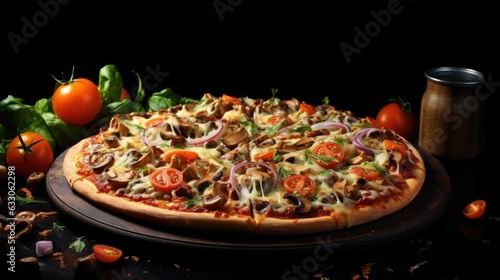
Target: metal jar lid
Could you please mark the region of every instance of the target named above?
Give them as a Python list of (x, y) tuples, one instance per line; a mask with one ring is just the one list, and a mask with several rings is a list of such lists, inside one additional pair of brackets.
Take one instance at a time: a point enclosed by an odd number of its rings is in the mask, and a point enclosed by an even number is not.
[(469, 87), (478, 85), (485, 77), (481, 72), (472, 69), (459, 67), (439, 67), (437, 68), (428, 69), (425, 73), (425, 77), (429, 80), (433, 81), (437, 83), (445, 85), (456, 86)]

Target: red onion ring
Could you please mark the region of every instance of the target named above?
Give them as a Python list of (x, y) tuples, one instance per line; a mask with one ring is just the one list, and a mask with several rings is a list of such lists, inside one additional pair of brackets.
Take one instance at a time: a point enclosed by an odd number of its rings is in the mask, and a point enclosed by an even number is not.
[(217, 129), (211, 131), (206, 135), (202, 137), (193, 139), (186, 139), (189, 144), (194, 145), (200, 145), (206, 142), (214, 139), (218, 137), (221, 133), (223, 129), (224, 125), (222, 121), (220, 120), (216, 120), (217, 125), (218, 125)]
[(373, 128), (364, 128), (358, 130), (352, 140), (352, 144), (362, 151), (373, 154), (377, 154), (383, 152), (383, 150), (376, 149), (369, 147), (362, 143), (361, 138), (372, 133), (373, 132), (378, 131), (382, 131), (381, 129)]
[(349, 127), (346, 125), (338, 122), (330, 121), (324, 121), (326, 122), (322, 122), (311, 125), (311, 129), (314, 131), (315, 130), (326, 129), (330, 130), (331, 129), (342, 129), (344, 133), (349, 132)]
[(286, 126), (280, 129), (276, 132), (276, 134), (280, 134), (288, 132), (291, 132), (296, 128), (300, 126), (304, 126), (301, 124), (291, 124), (293, 125)]

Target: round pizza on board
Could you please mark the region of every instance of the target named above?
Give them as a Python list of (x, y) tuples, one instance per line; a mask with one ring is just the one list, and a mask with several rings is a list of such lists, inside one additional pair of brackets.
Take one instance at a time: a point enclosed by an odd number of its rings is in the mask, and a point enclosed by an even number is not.
[(283, 100), (273, 97), (266, 100), (223, 95), (218, 97), (205, 93), (198, 103), (183, 104), (155, 112), (139, 112), (115, 115), (98, 134), (82, 140), (68, 150), (63, 162), (64, 174), (71, 188), (78, 194), (98, 206), (129, 218), (175, 229), (232, 232), (267, 235), (299, 235), (337, 230), (371, 222), (400, 210), (411, 202), (419, 192), (425, 180), (425, 166), (422, 156), (412, 144), (390, 130), (374, 127), (364, 118), (357, 117), (349, 111), (338, 110), (330, 104), (311, 105), (295, 99)]

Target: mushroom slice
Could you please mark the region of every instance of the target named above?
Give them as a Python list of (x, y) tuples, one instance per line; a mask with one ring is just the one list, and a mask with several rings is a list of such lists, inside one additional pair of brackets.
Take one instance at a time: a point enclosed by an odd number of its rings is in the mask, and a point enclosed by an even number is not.
[(131, 116), (128, 114), (117, 114), (112, 117), (112, 118), (109, 125), (110, 130), (114, 130), (115, 131), (121, 136), (127, 136), (129, 133), (129, 128), (125, 125), (123, 124), (123, 120), (130, 120)]
[(104, 142), (108, 148), (115, 148), (119, 146), (119, 140), (120, 136), (118, 132), (106, 132), (103, 134), (103, 138)]
[(293, 144), (293, 148), (294, 147), (300, 150), (308, 148), (312, 146), (315, 142), (316, 141), (312, 138), (304, 138)]
[(353, 165), (359, 165), (364, 162), (370, 160), (369, 156), (364, 152), (362, 150), (358, 155), (351, 159), (349, 163)]
[[(191, 163), (183, 170), (182, 171), (184, 178), (185, 181), (187, 182), (195, 179), (199, 179), (205, 177), (211, 166), (209, 162), (204, 160), (198, 159), (196, 159)], [(175, 155), (171, 158), (174, 159), (174, 157), (178, 159), (179, 158)]]
[(268, 147), (276, 144), (276, 140), (272, 138), (270, 138), (268, 134), (262, 134), (252, 139), (251, 143), (253, 143), (260, 147)]
[(106, 172), (107, 178), (108, 183), (112, 186), (116, 188), (121, 188), (126, 187), (131, 180), (131, 178), (129, 178), (123, 173), (116, 170), (110, 170)]
[(248, 138), (249, 134), (248, 133), (244, 127), (240, 127), (223, 138), (221, 140), (227, 147), (232, 148), (236, 147), (238, 144), (244, 141)]
[(204, 198), (203, 200), (203, 204), (206, 209), (211, 210), (216, 210), (222, 207), (227, 202), (227, 198), (224, 196), (220, 195), (216, 195), (216, 196), (208, 198)]
[(353, 184), (348, 184), (346, 180), (344, 179), (340, 179), (333, 185), (333, 189), (338, 193), (342, 194), (344, 196), (353, 200), (356, 200), (361, 197), (360, 187), (362, 187), (366, 182), (366, 180), (361, 178), (361, 179), (356, 180)]
[(202, 160), (196, 160), (182, 172), (186, 174), (188, 178), (197, 179), (192, 186), (199, 190), (199, 192), (203, 192), (207, 188), (215, 181), (219, 181), (223, 174), (221, 168), (217, 166)]
[(335, 195), (333, 193), (329, 194), (325, 193), (323, 193), (318, 196), (318, 201), (319, 201), (324, 204), (335, 204), (337, 203), (337, 199)]
[(153, 150), (150, 146), (147, 151), (143, 156), (138, 150), (134, 149), (130, 150), (127, 154), (128, 160), (127, 158), (127, 163), (133, 168), (137, 168), (145, 166), (149, 163), (153, 162), (154, 160), (154, 152)]
[(310, 211), (312, 207), (311, 203), (307, 198), (293, 195), (293, 194), (286, 193), (284, 196), (285, 199), (287, 199), (292, 202), (295, 206), (295, 212), (298, 213), (306, 213)]
[(97, 173), (101, 173), (104, 169), (113, 165), (115, 160), (113, 155), (110, 153), (102, 153), (104, 154), (99, 153), (95, 153), (90, 156), (89, 163), (90, 167)]

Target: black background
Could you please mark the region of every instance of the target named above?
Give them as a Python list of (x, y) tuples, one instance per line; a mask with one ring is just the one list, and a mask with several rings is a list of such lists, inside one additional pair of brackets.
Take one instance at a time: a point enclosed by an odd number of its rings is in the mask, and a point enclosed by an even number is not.
[[(109, 63), (117, 65), (125, 80), (125, 86), (131, 91), (137, 84), (131, 71), (136, 71), (145, 79), (151, 74), (148, 69), (161, 71), (160, 79), (151, 80), (147, 90), (149, 94), (168, 87), (181, 96), (200, 98), (204, 92), (264, 98), (271, 96), (271, 88), (278, 88), (278, 98), (295, 97), (317, 105), (325, 95), (335, 107), (352, 111), (359, 116), (374, 115), (389, 99), (399, 96), (412, 103), (413, 110), (419, 115), (420, 101), (426, 85), (424, 73), (429, 68), (445, 66), (469, 67), (484, 72), (493, 87), (487, 101), (488, 125), (484, 155), (475, 161), (467, 162), (443, 161), (451, 179), (453, 198), (443, 218), (421, 234), (386, 247), (330, 263), (335, 268), (325, 272), (329, 278), (345, 271), (346, 279), (352, 279), (363, 263), (374, 260), (378, 263), (369, 279), (377, 279), (376, 275), (403, 275), (392, 279), (472, 279), (496, 273), (497, 268), (486, 263), (498, 258), (498, 223), (486, 218), (470, 225), (481, 238), (471, 240), (463, 234), (461, 208), (473, 199), (485, 198), (489, 200), (487, 216), (498, 217), (498, 184), (495, 179), (496, 165), (487, 163), (497, 161), (496, 125), (497, 90), (500, 86), (498, 13), (492, 2), (474, 1), (385, 0), (369, 1), (282, 1), (219, 0), (199, 1), (126, 1), (37, 0), (11, 2), (8, 8), (2, 8), (1, 98), (11, 95), (24, 98), (28, 105), (39, 99), (51, 97), (54, 85), (53, 75), (60, 78), (62, 71), (67, 78), (74, 65), (76, 77), (87, 77), (97, 82), (99, 69)], [(303, 255), (235, 259), (231, 260), (202, 256), (203, 260), (196, 265), (192, 255), (186, 254), (180, 270), (172, 266), (182, 252), (161, 251), (150, 263), (143, 255), (139, 266), (131, 260), (129, 267), (136, 269), (135, 275), (142, 275), (142, 270), (151, 270), (151, 276), (184, 274), (199, 279), (213, 279), (223, 272), (219, 268), (236, 270), (235, 276), (244, 279), (267, 270), (248, 271), (249, 264), (275, 268), (273, 273), (279, 276), (293, 265), (303, 262)], [(356, 47), (356, 28), (364, 30), (372, 26), (370, 40), (347, 60), (340, 47), (342, 43)], [(392, 14), (379, 24), (372, 14), (387, 15), (388, 5), (398, 5), (400, 12)], [(74, 233), (65, 237), (68, 242), (86, 231), (71, 221), (67, 221)], [(429, 250), (421, 254), (414, 249), (429, 240), (435, 242)], [(419, 263), (423, 258), (430, 261), (414, 273), (408, 272), (409, 266)], [(23, 37), (26, 42), (16, 45), (8, 38)], [(107, 238), (114, 240), (116, 236), (99, 236), (99, 241)], [(394, 268), (394, 273), (384, 270), (385, 265)], [(232, 262), (237, 265), (225, 266), (218, 263)], [(48, 13), (42, 6), (52, 4)], [(35, 28), (28, 31), (30, 23)]]
[[(498, 21), (493, 6), (479, 1), (370, 1), (366, 3), (358, 1), (275, 1), (218, 0), (214, 1), (113, 1), (44, 0), (27, 2), (17, 1), (4, 11), (3, 56), (2, 94), (25, 98), (26, 103), (34, 103), (37, 99), (51, 96), (54, 84), (51, 74), (59, 78), (64, 71), (66, 78), (74, 65), (76, 77), (87, 77), (97, 82), (99, 69), (109, 63), (117, 65), (125, 80), (125, 85), (132, 92), (137, 83), (132, 71), (139, 73), (144, 80), (152, 69), (162, 72), (161, 79), (149, 80), (148, 94), (170, 87), (179, 95), (200, 98), (206, 91), (218, 96), (224, 93), (238, 96), (269, 97), (273, 87), (279, 89), (278, 96), (283, 99), (293, 96), (313, 103), (320, 103), (324, 96), (330, 96), (330, 103), (340, 109), (350, 110), (359, 115), (374, 115), (391, 98), (399, 96), (412, 103), (413, 110), (418, 114), (425, 83), (424, 71), (432, 67), (449, 66), (469, 67), (481, 71), (493, 81), (498, 80)], [(347, 58), (340, 47), (342, 43), (358, 49)], [(356, 28), (371, 33), (364, 42), (356, 36)], [(12, 43), (14, 38), (24, 37), (25, 41)], [(498, 100), (495, 93), (489, 101)], [(374, 13), (380, 16), (378, 22)]]

